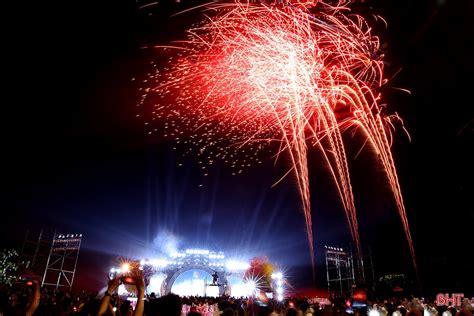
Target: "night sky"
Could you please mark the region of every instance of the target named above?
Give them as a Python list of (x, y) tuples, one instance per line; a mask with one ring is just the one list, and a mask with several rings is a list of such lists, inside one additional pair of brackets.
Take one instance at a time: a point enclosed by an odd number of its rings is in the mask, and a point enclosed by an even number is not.
[[(288, 270), (296, 285), (310, 285), (310, 262), (304, 224), (294, 181), (291, 176), (275, 187), (270, 187), (288, 169), (284, 157), (274, 166), (270, 154), (262, 165), (256, 165), (233, 177), (227, 165), (218, 163), (203, 179), (195, 156), (182, 157), (180, 148), (156, 135), (147, 135), (142, 119), (137, 118), (138, 85), (132, 78), (143, 76), (148, 70), (150, 60), (157, 60), (158, 50), (140, 48), (146, 45), (167, 43), (183, 36), (183, 31), (199, 18), (198, 12), (174, 17), (169, 15), (198, 2), (188, 0), (178, 5), (165, 1), (151, 9), (139, 11), (136, 1), (120, 0), (87, 1), (17, 3), (7, 10), (9, 25), (4, 45), (3, 89), (4, 129), (2, 176), (4, 184), (2, 203), (1, 244), (7, 247), (20, 247), (27, 228), (84, 233), (83, 245), (78, 270), (78, 284), (94, 287), (104, 280), (103, 274), (117, 256), (132, 257), (152, 256), (165, 238), (171, 236), (181, 248), (198, 247), (224, 251), (228, 254), (265, 255)], [(395, 132), (393, 150), (403, 192), (425, 293), (452, 292), (474, 294), (472, 270), (474, 203), (473, 167), (474, 113), (471, 93), (474, 86), (474, 2), (470, 0), (389, 0), (357, 2), (356, 9), (364, 15), (379, 14), (388, 21), (388, 29), (376, 25), (374, 32), (381, 37), (388, 77), (395, 75), (382, 95), (389, 113), (398, 112), (411, 136), (411, 143), (401, 130)], [(363, 246), (371, 248), (376, 274), (401, 273), (414, 276), (408, 249), (399, 218), (382, 172), (369, 153), (350, 159)], [(310, 165), (318, 282), (324, 288), (323, 248), (325, 244), (346, 247), (349, 243), (349, 235), (342, 210), (326, 170), (316, 164)], [(393, 88), (403, 88), (412, 91), (410, 95)], [(311, 152), (310, 158), (317, 161), (317, 154)]]

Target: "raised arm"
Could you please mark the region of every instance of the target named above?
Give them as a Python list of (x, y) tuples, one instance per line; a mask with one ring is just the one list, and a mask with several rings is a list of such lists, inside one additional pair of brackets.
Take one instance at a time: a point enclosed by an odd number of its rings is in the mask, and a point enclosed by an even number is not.
[(144, 305), (145, 287), (143, 273), (143, 271), (139, 270), (136, 276), (135, 276), (137, 292), (137, 303), (134, 311), (133, 316), (142, 316), (144, 311)]
[(110, 299), (113, 293), (119, 285), (120, 283), (120, 277), (118, 276), (109, 281), (108, 288), (103, 297), (98, 311), (97, 316), (101, 316), (102, 315), (106, 312), (109, 307), (110, 301)]
[(36, 310), (39, 305), (40, 301), (40, 289), (39, 282), (35, 280), (34, 280), (32, 284), (33, 286), (33, 295), (27, 307), (27, 309), (25, 313), (26, 316), (32, 316), (33, 314)]

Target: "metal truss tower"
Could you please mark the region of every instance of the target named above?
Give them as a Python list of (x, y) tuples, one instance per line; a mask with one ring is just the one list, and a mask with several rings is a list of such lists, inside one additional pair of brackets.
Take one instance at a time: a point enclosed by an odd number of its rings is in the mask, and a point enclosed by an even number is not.
[(352, 293), (356, 286), (362, 285), (374, 288), (375, 284), (375, 275), (371, 252), (369, 247), (369, 256), (364, 258), (352, 254), (352, 251), (347, 252), (345, 249), (337, 247), (325, 246), (325, 251), (328, 289), (329, 292), (336, 292), (348, 294)]
[(334, 292), (345, 293), (347, 294), (351, 292), (356, 282), (356, 271), (353, 256), (343, 249), (341, 248), (329, 246), (325, 246), (326, 267), (327, 273), (327, 281), (329, 293)]
[(82, 234), (55, 234), (51, 246), (42, 282), (42, 286), (55, 286), (55, 288), (64, 287), (71, 289), (73, 284), (82, 238)]

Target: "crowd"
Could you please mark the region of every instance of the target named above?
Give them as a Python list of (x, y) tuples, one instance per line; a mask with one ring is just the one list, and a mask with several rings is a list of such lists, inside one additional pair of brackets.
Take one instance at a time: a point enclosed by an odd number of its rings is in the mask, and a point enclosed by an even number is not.
[(146, 294), (143, 280), (143, 276), (138, 275), (131, 280), (136, 290), (136, 295), (132, 297), (122, 297), (115, 294), (120, 281), (119, 277), (111, 279), (105, 292), (101, 293), (75, 293), (58, 291), (40, 287), (36, 281), (18, 286), (0, 288), (0, 316), (20, 315), (75, 316), (143, 316), (215, 316), (219, 315), (228, 316), (346, 316), (472, 316), (472, 306), (468, 300), (464, 300), (460, 306), (452, 307), (444, 307), (436, 306), (434, 302), (423, 299), (395, 299), (357, 304), (349, 299), (338, 298), (333, 300), (329, 305), (320, 305), (316, 302), (301, 298), (288, 298), (281, 303), (270, 299), (241, 298), (223, 297), (216, 298), (202, 297), (180, 297), (174, 294), (158, 297), (154, 293)]

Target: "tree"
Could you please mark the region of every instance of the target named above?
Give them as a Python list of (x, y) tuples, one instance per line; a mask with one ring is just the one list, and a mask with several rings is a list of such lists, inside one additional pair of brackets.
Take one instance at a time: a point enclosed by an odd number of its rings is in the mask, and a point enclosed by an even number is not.
[(5, 285), (12, 286), (15, 282), (19, 280), (18, 269), (19, 271), (19, 254), (13, 249), (3, 249), (0, 252), (0, 285)]

